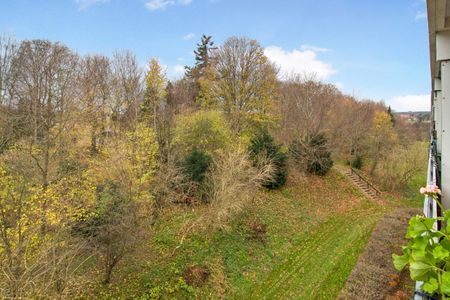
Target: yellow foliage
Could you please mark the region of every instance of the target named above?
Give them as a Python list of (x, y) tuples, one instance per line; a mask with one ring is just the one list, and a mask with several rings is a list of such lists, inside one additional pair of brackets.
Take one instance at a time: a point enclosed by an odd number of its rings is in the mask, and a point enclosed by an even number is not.
[(221, 149), (225, 148), (231, 141), (231, 132), (227, 125), (223, 114), (217, 111), (200, 111), (193, 114), (180, 116), (176, 121), (176, 125), (174, 142), (174, 146), (177, 148), (181, 155), (185, 155), (194, 149), (202, 150), (207, 152), (210, 154), (214, 154)]
[(394, 130), (390, 115), (386, 112), (382, 111), (377, 111), (374, 118), (373, 134), (373, 138), (378, 141), (382, 141), (385, 143), (395, 142), (397, 139), (397, 135), (395, 131)]
[(157, 163), (156, 157), (159, 149), (154, 130), (146, 126), (142, 123), (139, 123), (134, 130), (112, 140), (102, 151), (99, 157), (91, 161), (91, 167), (90, 171), (100, 185), (108, 181), (113, 181), (121, 185), (128, 194), (129, 199), (136, 199), (151, 198), (149, 188), (150, 182), (155, 172)]

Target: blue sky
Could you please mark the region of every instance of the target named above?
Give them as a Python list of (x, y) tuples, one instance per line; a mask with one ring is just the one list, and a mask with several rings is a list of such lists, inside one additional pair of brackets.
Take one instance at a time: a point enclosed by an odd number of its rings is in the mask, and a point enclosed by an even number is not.
[(151, 57), (158, 57), (166, 67), (169, 77), (175, 78), (181, 74), (183, 65), (190, 65), (193, 61), (192, 52), (202, 33), (212, 35), (217, 45), (231, 36), (245, 36), (257, 39), (266, 50), (267, 56), (277, 64), (283, 73), (296, 72), (312, 72), (323, 81), (336, 84), (344, 92), (358, 97), (384, 101), (398, 111), (428, 109), (430, 85), (427, 23), (425, 1), (419, 0), (207, 0), (0, 0), (0, 33), (14, 35), (18, 40), (40, 38), (60, 41), (82, 54), (102, 53), (110, 55), (116, 50), (128, 49), (134, 51), (143, 66)]

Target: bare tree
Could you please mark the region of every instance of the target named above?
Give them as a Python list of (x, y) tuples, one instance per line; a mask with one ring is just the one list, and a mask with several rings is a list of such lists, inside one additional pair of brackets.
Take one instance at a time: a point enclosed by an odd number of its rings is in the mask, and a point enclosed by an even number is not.
[(103, 137), (108, 123), (108, 119), (111, 115), (108, 104), (108, 102), (111, 96), (111, 85), (110, 87), (111, 73), (109, 58), (100, 55), (83, 57), (81, 65), (78, 83), (81, 94), (80, 96), (84, 114), (83, 115), (90, 127), (91, 141), (91, 151), (97, 152), (99, 146), (103, 145)]
[(143, 92), (143, 87), (142, 72), (139, 66), (136, 56), (129, 51), (128, 51), (114, 53), (112, 61), (112, 80), (111, 84), (112, 88), (112, 95), (110, 105), (112, 113), (112, 125), (116, 131), (121, 131), (122, 127), (132, 124), (137, 120), (139, 105)]
[(16, 42), (12, 37), (6, 36), (0, 36), (0, 153), (4, 150), (16, 139), (19, 134), (14, 126), (17, 120), (16, 109), (17, 108), (14, 102), (15, 98), (14, 80), (16, 79), (13, 64), (17, 54), (18, 46)]
[[(33, 160), (40, 178), (40, 185), (43, 192), (45, 192), (54, 174), (56, 164), (64, 150), (69, 145), (65, 137), (73, 123), (73, 117), (75, 93), (74, 86), (78, 60), (78, 56), (61, 44), (42, 40), (22, 41), (14, 62), (17, 73), (17, 79), (14, 87), (17, 93), (18, 108), (19, 112), (28, 122), (25, 124), (29, 137), (26, 141), (26, 152)], [(41, 209), (43, 216), (41, 220), (45, 221), (47, 203), (43, 200)]]
[(327, 119), (331, 109), (335, 109), (337, 98), (341, 96), (340, 92), (333, 85), (321, 83), (312, 76), (307, 76), (295, 75), (282, 84), (281, 92), (282, 96), (281, 105), (281, 111), (283, 128), (291, 138), (300, 139), (310, 136), (316, 135), (320, 132), (326, 131)]

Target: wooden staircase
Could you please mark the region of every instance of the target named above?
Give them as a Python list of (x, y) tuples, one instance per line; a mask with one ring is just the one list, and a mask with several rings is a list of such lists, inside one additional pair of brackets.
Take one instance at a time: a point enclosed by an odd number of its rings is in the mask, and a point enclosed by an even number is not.
[(370, 199), (374, 200), (375, 201), (379, 201), (384, 202), (383, 200), (382, 193), (378, 189), (359, 173), (352, 168), (348, 167), (348, 168), (341, 167), (337, 168), (337, 169), (351, 181), (354, 185), (358, 187), (360, 191)]

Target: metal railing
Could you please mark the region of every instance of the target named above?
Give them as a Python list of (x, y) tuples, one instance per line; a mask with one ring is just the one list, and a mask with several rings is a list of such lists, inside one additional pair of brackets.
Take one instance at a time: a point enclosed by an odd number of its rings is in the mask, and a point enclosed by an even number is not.
[[(436, 146), (436, 142), (433, 138), (430, 144), (428, 163), (427, 178), (427, 185), (435, 185), (440, 187), (440, 177), (439, 168), (440, 162)], [(423, 212), (426, 218), (436, 218), (441, 216), (440, 208), (436, 201), (433, 197), (429, 196), (425, 196), (424, 203)], [(414, 296), (414, 300), (435, 300), (437, 299), (423, 292), (420, 288), (424, 282), (416, 282)], [(436, 229), (440, 228), (440, 224), (437, 222), (432, 226)], [(440, 199), (437, 200), (440, 201)]]

